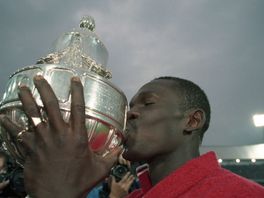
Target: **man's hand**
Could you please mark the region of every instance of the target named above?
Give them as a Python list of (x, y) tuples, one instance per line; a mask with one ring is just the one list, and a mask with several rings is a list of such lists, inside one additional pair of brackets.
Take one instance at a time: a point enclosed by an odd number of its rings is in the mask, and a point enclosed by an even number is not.
[(135, 178), (134, 177), (129, 171), (119, 182), (116, 182), (115, 178), (112, 175), (111, 178), (111, 188), (109, 198), (122, 198), (128, 195), (129, 188), (130, 188)]
[[(5, 180), (7, 181), (0, 182), (0, 192), (4, 190), (7, 185), (8, 187), (9, 181), (10, 180)], [(1, 196), (1, 195), (0, 194), (0, 196)]]
[[(114, 176), (111, 176), (110, 181), (110, 193), (109, 198), (122, 198), (129, 194), (129, 190), (132, 184), (135, 179), (135, 177), (129, 172), (118, 182), (116, 181)], [(119, 154), (118, 160), (119, 164), (126, 165), (130, 169), (131, 167), (131, 162), (123, 158), (122, 153), (120, 156)]]
[[(87, 191), (93, 187), (108, 174), (111, 168), (117, 159), (120, 149), (117, 149), (105, 157), (98, 156), (91, 151), (88, 145), (87, 134), (85, 124), (85, 104), (83, 94), (83, 87), (78, 77), (74, 77), (71, 82), (71, 114), (69, 122), (66, 123), (63, 119), (60, 111), (58, 101), (50, 86), (42, 76), (36, 76), (34, 80), (35, 85), (41, 97), (47, 117), (47, 121), (40, 121), (41, 113), (29, 89), (26, 86), (20, 87), (19, 96), (22, 102), (24, 110), (30, 121), (35, 124), (34, 131), (30, 133), (26, 132), (19, 136), (23, 145), (27, 150), (27, 155), (24, 167), (25, 186), (28, 194), (34, 197), (41, 198), (54, 197), (73, 198), (82, 197)], [(11, 122), (8, 118), (1, 116), (0, 119), (1, 123), (13, 137), (17, 137), (21, 128)]]

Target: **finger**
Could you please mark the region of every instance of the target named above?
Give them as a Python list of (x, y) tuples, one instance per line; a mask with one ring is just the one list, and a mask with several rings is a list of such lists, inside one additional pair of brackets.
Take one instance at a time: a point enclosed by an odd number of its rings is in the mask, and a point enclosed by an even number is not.
[(128, 179), (131, 174), (132, 173), (128, 172), (123, 176), (122, 180), (125, 181)]
[[(18, 146), (23, 153), (23, 155), (25, 155), (29, 153), (34, 152), (36, 150), (35, 133), (30, 132), (26, 132), (24, 133), (20, 136), (20, 140)], [(20, 143), (23, 147), (21, 149)]]
[(1, 125), (10, 135), (12, 139), (16, 139), (17, 136), (19, 132), (23, 130), (23, 128), (13, 122), (6, 116), (2, 114), (0, 116), (0, 121)]
[(122, 154), (119, 156), (119, 163), (122, 164), (123, 164), (129, 167), (130, 168), (131, 167), (130, 163), (131, 162), (125, 159), (124, 158)]
[(132, 183), (135, 179), (134, 175), (130, 174), (127, 180), (130, 181), (132, 181)]
[(121, 183), (125, 186), (129, 186), (126, 184), (130, 184), (132, 180), (133, 183), (134, 177), (131, 173), (128, 173), (125, 178), (125, 176), (124, 176), (121, 181), (123, 182)]
[(34, 83), (39, 93), (48, 117), (49, 119), (49, 123), (57, 129), (61, 129), (60, 128), (64, 123), (64, 121), (61, 115), (61, 114), (58, 101), (56, 96), (48, 82), (41, 76), (38, 76), (34, 77)]
[(0, 120), (1, 126), (5, 129), (12, 139), (13, 140), (18, 142), (27, 148), (26, 149), (26, 150), (30, 150), (32, 151), (34, 143), (34, 138), (33, 140), (34, 133), (26, 132), (25, 132), (21, 135), (19, 137), (22, 140), (18, 141), (18, 134), (22, 131), (24, 130), (24, 129), (13, 122), (6, 116), (4, 115), (0, 115)]
[(130, 168), (131, 168), (131, 162), (127, 160), (126, 161), (126, 165)]
[(71, 123), (74, 130), (75, 131), (77, 131), (81, 133), (80, 135), (87, 138), (87, 136), (85, 126), (85, 104), (83, 92), (83, 87), (81, 82), (79, 78), (77, 77), (73, 77), (71, 81), (71, 95), (72, 99), (71, 106)]
[(118, 159), (120, 164), (122, 164), (126, 165), (126, 161), (123, 157), (122, 154), (120, 154)]
[(29, 123), (30, 122), (35, 126), (36, 123), (33, 122), (36, 121), (32, 119), (37, 118), (41, 118), (41, 114), (39, 108), (36, 103), (29, 88), (25, 86), (20, 86), (18, 95), (23, 105), (23, 108), (25, 113), (29, 119)]
[[(23, 105), (23, 108), (25, 113), (29, 119), (29, 120), (32, 124), (34, 128), (30, 128), (30, 130), (36, 130), (35, 134), (34, 132), (35, 139), (32, 138), (33, 134), (28, 133), (24, 133), (19, 137), (20, 143), (27, 146), (30, 150), (35, 150), (36, 144), (40, 144), (42, 142), (46, 142), (47, 136), (46, 130), (42, 130), (46, 128), (47, 124), (47, 123), (42, 121), (42, 116), (39, 108), (29, 88), (25, 86), (21, 86), (19, 89), (19, 97)], [(33, 142), (36, 141), (38, 142)]]
[(135, 179), (133, 175), (130, 175), (124, 186), (127, 191), (131, 186), (134, 180)]
[(128, 179), (130, 175), (130, 172), (127, 172), (122, 178), (119, 182), (121, 184), (126, 184)]
[(106, 167), (106, 168), (110, 170), (113, 166), (116, 162), (117, 164), (118, 158), (118, 157), (122, 151), (124, 149), (120, 147), (118, 147), (116, 148), (111, 151), (110, 152), (110, 153), (103, 157), (102, 160), (103, 160)]

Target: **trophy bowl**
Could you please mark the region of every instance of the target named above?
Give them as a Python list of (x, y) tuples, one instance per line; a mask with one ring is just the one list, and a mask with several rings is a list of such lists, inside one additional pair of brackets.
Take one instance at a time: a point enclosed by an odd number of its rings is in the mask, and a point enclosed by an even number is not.
[[(21, 84), (29, 87), (35, 100), (41, 111), (44, 121), (46, 118), (44, 108), (38, 92), (33, 83), (33, 77), (37, 75), (42, 75), (49, 83), (58, 99), (62, 116), (66, 122), (69, 120), (71, 99), (70, 90), (70, 79), (75, 76), (79, 77), (83, 85), (84, 89), (86, 125), (88, 141), (88, 145), (96, 154), (104, 156), (116, 147), (122, 144), (123, 134), (126, 122), (127, 100), (123, 92), (110, 82), (111, 74), (105, 67), (107, 63), (108, 53), (104, 45), (94, 32), (95, 24), (93, 18), (89, 16), (83, 18), (80, 23), (80, 28), (76, 30), (62, 34), (57, 40), (51, 53), (44, 57), (39, 59), (35, 65), (27, 66), (15, 72), (10, 77), (0, 104), (0, 113), (6, 115), (13, 121), (25, 129), (30, 133), (33, 126), (32, 127), (22, 108), (22, 104), (18, 97), (18, 88)], [(23, 166), (26, 157), (21, 144), (9, 135), (9, 134), (4, 128), (0, 126), (0, 138), (2, 143), (2, 147), (15, 159), (17, 163)]]

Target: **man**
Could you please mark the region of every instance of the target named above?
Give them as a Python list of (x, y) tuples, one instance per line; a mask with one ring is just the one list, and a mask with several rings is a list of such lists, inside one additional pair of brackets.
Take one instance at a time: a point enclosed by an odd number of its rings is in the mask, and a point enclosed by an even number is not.
[(12, 158), (11, 160), (9, 156), (1, 147), (0, 152), (0, 198), (19, 198), (24, 197), (26, 196), (23, 185), (23, 173), (21, 169), (17, 169), (16, 167), (12, 166)]
[(138, 184), (132, 172), (134, 172), (134, 165), (132, 168), (130, 161), (126, 160), (120, 155), (118, 159), (118, 163), (112, 168), (111, 173), (101, 184), (94, 188), (90, 191), (86, 198), (122, 198), (126, 196), (131, 192), (137, 188), (139, 188)]
[[(171, 77), (163, 77), (152, 81), (143, 86), (132, 99), (128, 116), (127, 132), (123, 156), (127, 159), (133, 161), (146, 161), (149, 165), (149, 179), (146, 170), (139, 177), (143, 176), (145, 182), (141, 184), (142, 190), (132, 193), (129, 197), (167, 197), (260, 197), (264, 197), (264, 189), (259, 185), (244, 179), (220, 168), (213, 152), (200, 156), (199, 149), (203, 136), (209, 125), (210, 117), (210, 107), (206, 95), (197, 85), (189, 81)], [(81, 197), (107, 175), (111, 167), (122, 150), (118, 148), (105, 158), (97, 156), (87, 147), (87, 137), (85, 129), (84, 103), (82, 85), (78, 78), (72, 78), (71, 93), (72, 97), (71, 118), (69, 123), (65, 123), (61, 117), (57, 100), (49, 85), (41, 76), (37, 76), (34, 81), (43, 101), (48, 118), (48, 122), (36, 122), (37, 118), (42, 117), (28, 87), (21, 87), (19, 94), (28, 118), (35, 124), (35, 133), (24, 133), (19, 136), (23, 145), (28, 149), (28, 154), (24, 168), (26, 187), (30, 195), (37, 198), (52, 197), (74, 198)], [(22, 129), (12, 123), (8, 118), (1, 116), (0, 120), (3, 126), (9, 130), (14, 138)]]

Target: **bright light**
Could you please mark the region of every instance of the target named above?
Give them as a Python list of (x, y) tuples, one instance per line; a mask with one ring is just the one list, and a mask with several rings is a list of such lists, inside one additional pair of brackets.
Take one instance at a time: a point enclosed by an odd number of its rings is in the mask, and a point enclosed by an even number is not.
[(236, 159), (236, 163), (240, 163), (240, 159)]
[(221, 163), (222, 163), (223, 160), (222, 159), (218, 159), (218, 162)]
[(257, 127), (263, 127), (264, 125), (264, 114), (257, 114), (253, 116), (254, 125)]
[(251, 159), (251, 162), (254, 163), (256, 162), (256, 159)]

